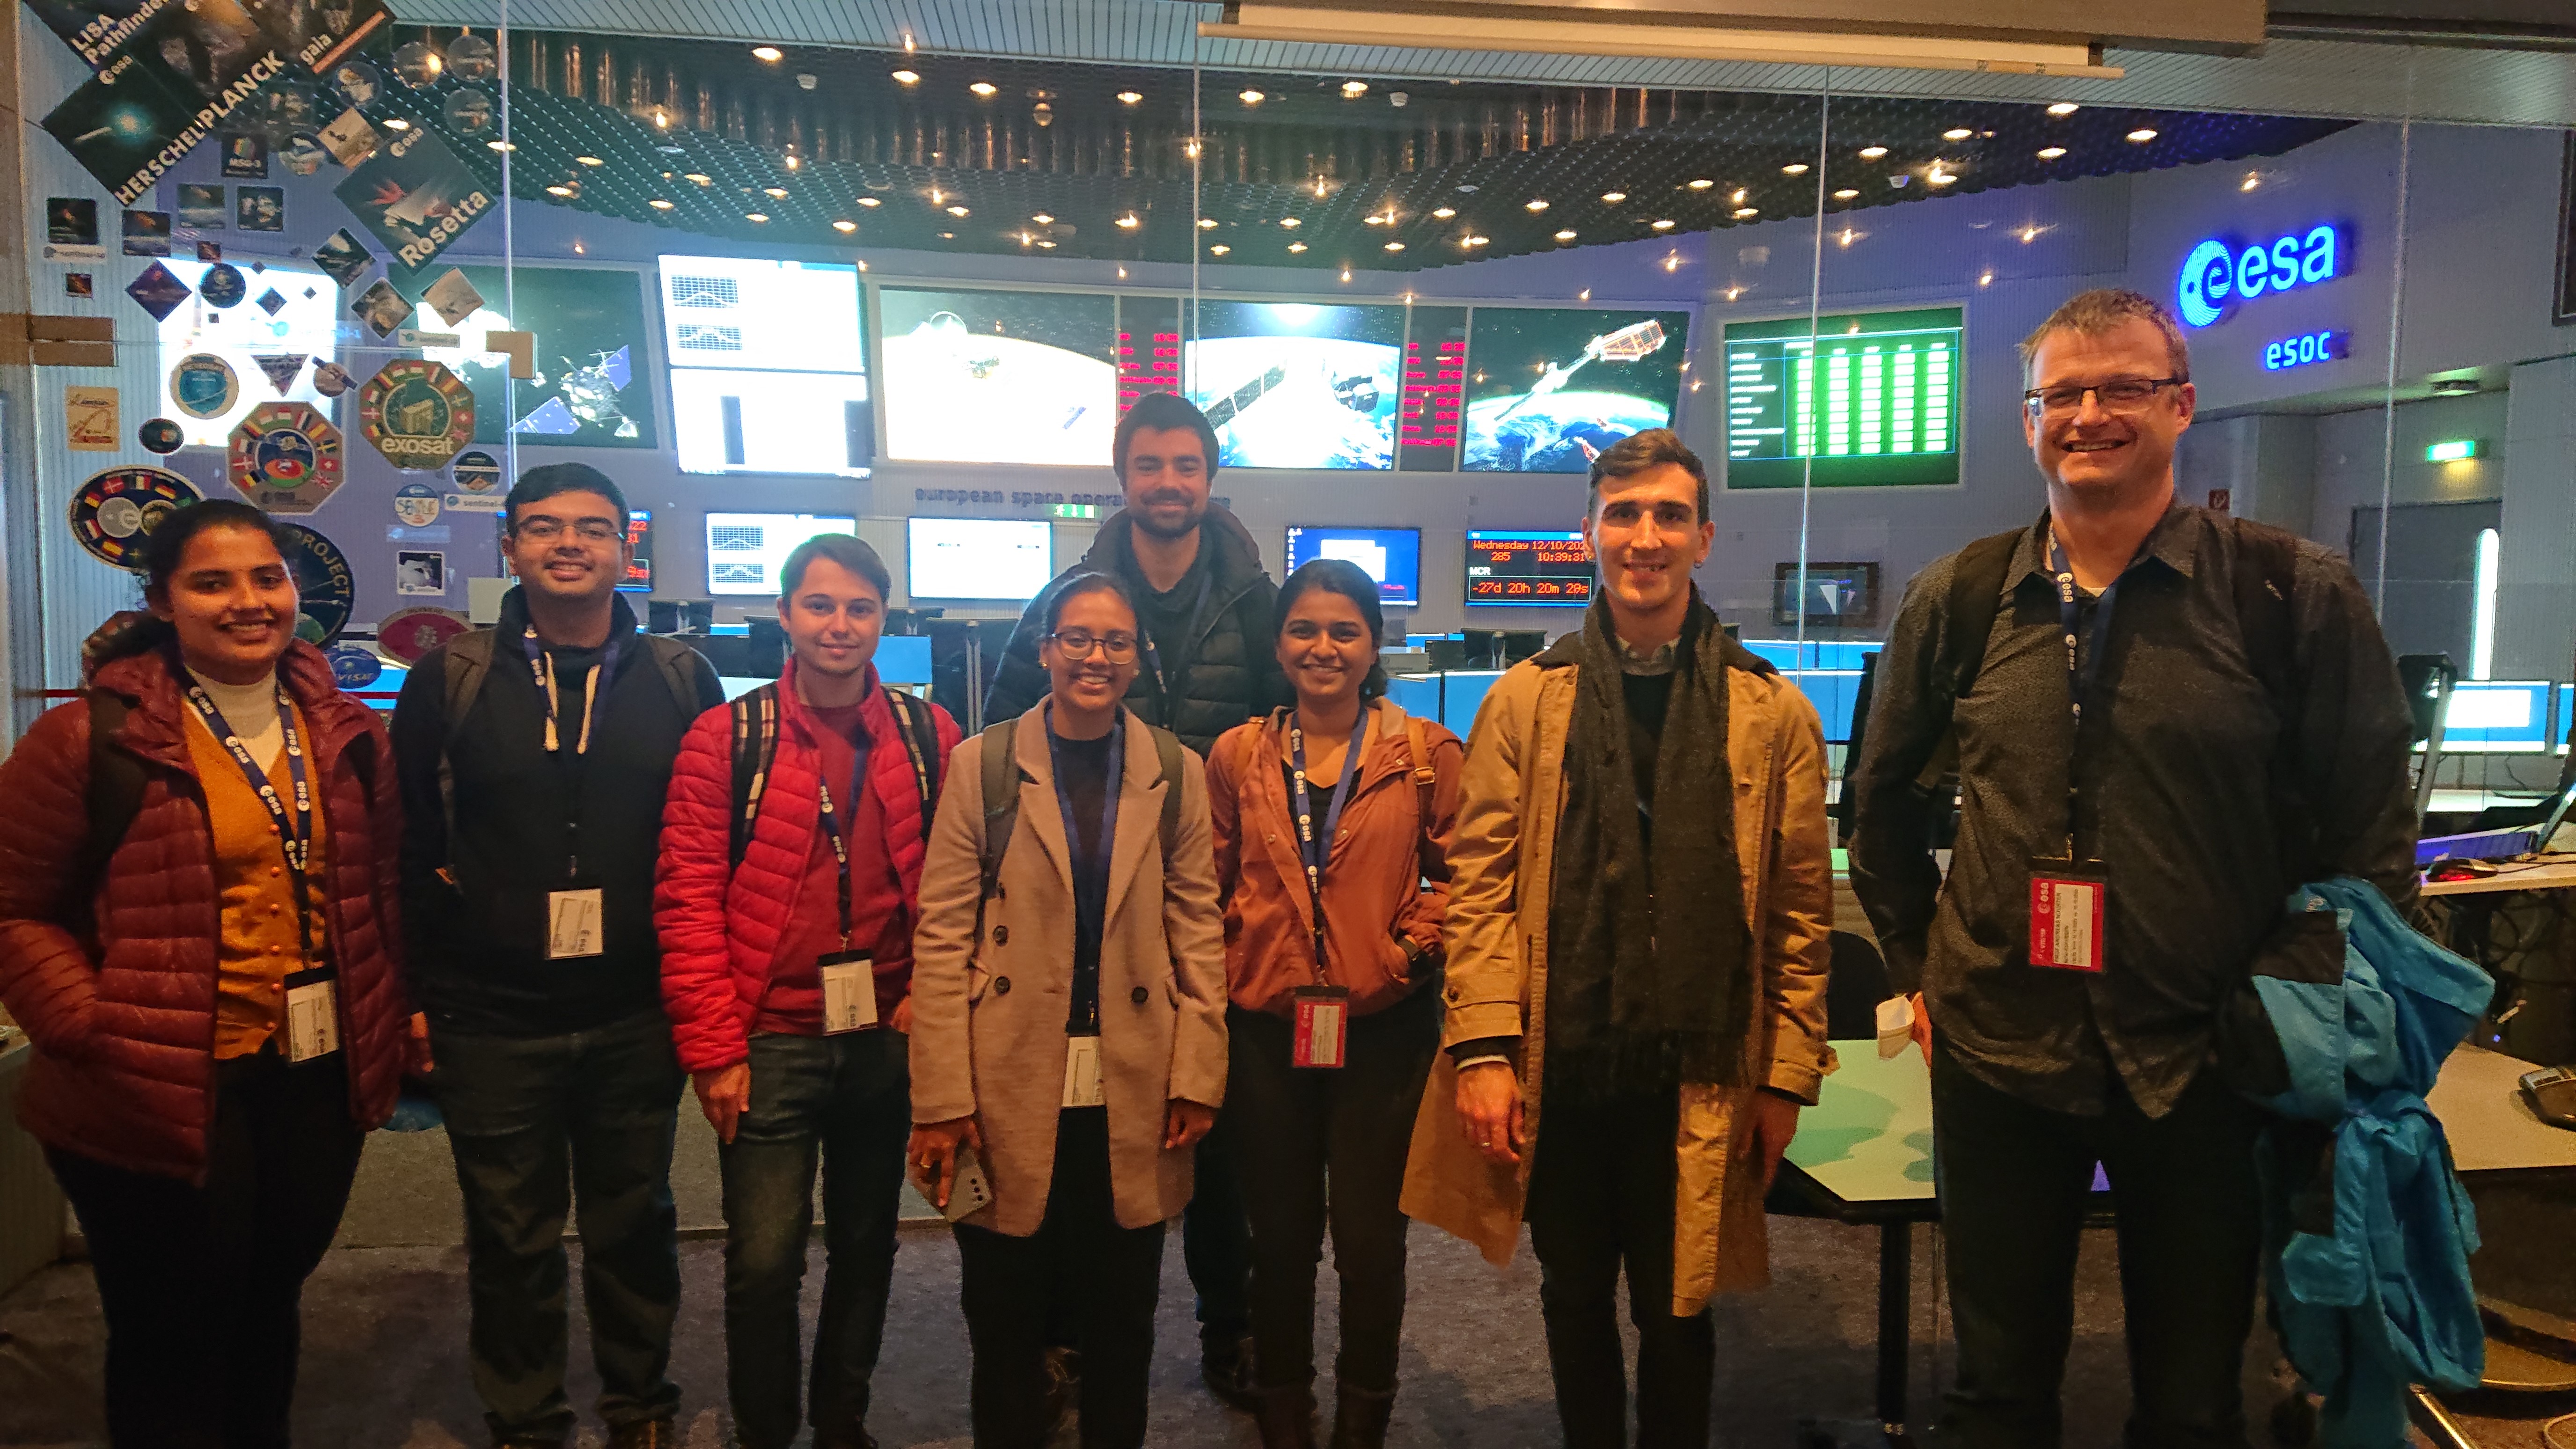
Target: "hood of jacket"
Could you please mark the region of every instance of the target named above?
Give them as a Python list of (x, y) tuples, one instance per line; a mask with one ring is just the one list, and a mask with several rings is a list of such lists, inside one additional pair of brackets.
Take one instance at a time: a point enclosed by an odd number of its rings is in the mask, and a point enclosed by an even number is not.
[[(1214, 601), (1223, 603), (1266, 576), (1259, 545), (1244, 524), (1224, 506), (1210, 502), (1200, 524), (1202, 546), (1210, 547)], [(1085, 568), (1127, 579), (1140, 578), (1133, 547), (1135, 521), (1131, 510), (1122, 509), (1103, 523), (1083, 562)]]
[[(184, 732), (185, 704), (172, 656), (161, 648), (113, 660), (97, 667), (90, 680), (91, 686), (120, 696), (131, 710), (115, 738), (116, 745), (141, 758), (192, 774)], [(277, 667), (280, 684), (316, 734), (316, 751), (333, 753), (367, 728), (371, 713), (366, 706), (342, 692), (321, 649), (301, 639), (291, 640)]]
[[(503, 597), (496, 625), (500, 640), (506, 645), (515, 646), (530, 625), (524, 585), (514, 585)], [(609, 639), (620, 639), (638, 632), (640, 624), (624, 595), (613, 595)]]

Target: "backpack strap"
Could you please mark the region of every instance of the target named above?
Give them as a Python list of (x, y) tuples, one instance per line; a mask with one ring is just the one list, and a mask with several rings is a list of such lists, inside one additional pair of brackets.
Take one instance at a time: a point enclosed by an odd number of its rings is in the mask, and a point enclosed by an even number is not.
[(65, 883), (59, 920), (85, 935), (88, 928), (86, 903), (94, 893), (110, 859), (139, 815), (148, 778), (144, 762), (114, 743), (132, 710), (126, 699), (112, 691), (93, 687), (83, 691), (89, 722), (85, 799), (86, 829), (80, 849)]
[(1944, 730), (1915, 783), (1929, 792), (1958, 770), (1959, 749), (1953, 716), (1958, 700), (1966, 694), (1980, 672), (1989, 638), (2001, 608), (2001, 597), (2012, 556), (2026, 530), (2020, 529), (1971, 541), (1957, 556), (1948, 593), (1933, 681), (1933, 706)]
[(730, 824), (729, 861), (738, 869), (746, 852), (765, 792), (768, 774), (775, 761), (780, 721), (778, 686), (774, 682), (755, 688), (729, 703), (733, 811)]
[(2281, 722), (2281, 732), (2269, 772), (2269, 794), (2282, 845), (2282, 870), (2293, 885), (2320, 875), (2314, 816), (2305, 799), (2297, 747), (2306, 683), (2299, 675), (2296, 647), (2295, 595), (2297, 539), (2285, 531), (2243, 519), (2230, 519), (2237, 548), (2233, 590), (2238, 625), (2248, 660)]
[(926, 839), (939, 791), (941, 767), (935, 717), (928, 702), (891, 687), (884, 687), (889, 704), (898, 721), (913, 768), (922, 805), (923, 834)]
[(1432, 832), (1435, 815), (1434, 793), (1437, 779), (1423, 720), (1406, 713), (1404, 717), (1407, 745), (1416, 787), (1418, 828), (1417, 832), (1419, 863), (1425, 878), (1433, 874), (1435, 863)]
[(448, 858), (439, 873), (452, 887), (458, 883), (454, 867), (455, 840), (457, 832), (453, 772), (448, 745), (471, 710), (490, 671), (496, 648), (497, 628), (489, 627), (468, 632), (447, 643), (444, 659), (444, 707), (437, 777)]
[(645, 634), (639, 632), (678, 708), (683, 722), (693, 722), (703, 711), (696, 685), (696, 670), (702, 658), (693, 647), (677, 637)]
[(997, 893), (1003, 857), (1017, 824), (1019, 775), (1014, 751), (1017, 719), (995, 722), (980, 732), (984, 819), (981, 858), (981, 887), (977, 909), (977, 940), (982, 938), (985, 906)]

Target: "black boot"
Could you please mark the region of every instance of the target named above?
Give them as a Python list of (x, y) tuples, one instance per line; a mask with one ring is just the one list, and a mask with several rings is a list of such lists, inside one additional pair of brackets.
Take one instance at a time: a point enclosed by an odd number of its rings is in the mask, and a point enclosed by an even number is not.
[(1329, 1449), (1383, 1449), (1390, 1424), (1394, 1391), (1375, 1393), (1337, 1384), (1337, 1412)]
[(1257, 1425), (1262, 1449), (1315, 1449), (1314, 1426), (1313, 1422), (1315, 1403), (1310, 1387), (1264, 1388), (1257, 1395)]
[(1254, 1340), (1249, 1334), (1202, 1339), (1202, 1380), (1211, 1392), (1230, 1407), (1246, 1413), (1259, 1413), (1259, 1397)]

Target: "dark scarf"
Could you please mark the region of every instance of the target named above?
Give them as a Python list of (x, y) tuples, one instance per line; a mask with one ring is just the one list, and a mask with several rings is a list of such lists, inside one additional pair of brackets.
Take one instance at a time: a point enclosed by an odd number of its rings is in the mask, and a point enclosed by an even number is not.
[(1566, 800), (1557, 835), (1549, 931), (1546, 1072), (1550, 1086), (1584, 1098), (1668, 1090), (1680, 1084), (1746, 1085), (1754, 991), (1746, 966), (1750, 949), (1735, 842), (1726, 667), (1768, 669), (1767, 664), (1735, 644), (1695, 591), (1678, 646), (1671, 698), (1654, 763), (1652, 854), (1645, 845), (1622, 662), (1605, 601), (1594, 603), (1579, 637), (1562, 639), (1537, 661), (1544, 667), (1577, 666), (1574, 710), (1565, 751)]

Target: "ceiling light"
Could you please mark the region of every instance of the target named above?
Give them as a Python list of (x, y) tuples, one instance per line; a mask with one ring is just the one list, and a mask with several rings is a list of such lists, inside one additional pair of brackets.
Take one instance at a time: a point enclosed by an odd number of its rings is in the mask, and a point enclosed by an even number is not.
[(381, 122), (386, 128), (398, 131), (410, 130), (411, 124), (409, 120), (400, 117), (388, 117)]
[(1979, 285), (1983, 287), (1991, 285), (1994, 275), (1990, 270), (1981, 274), (1979, 281)]
[(1626, 193), (1619, 191), (1610, 191), (1602, 194), (1600, 199), (1605, 203), (1615, 205), (1624, 202), (1627, 198)]
[(2038, 158), (2044, 160), (2053, 160), (2061, 158), (2067, 154), (2067, 148), (2052, 145), (2037, 152)]
[(1208, 249), (1211, 255), (1227, 255), (1230, 251), (1230, 247), (1225, 244), (1215, 244)]
[(1711, 188), (1716, 184), (1712, 179), (1704, 178), (1695, 178), (1687, 183), (1688, 188), (1697, 191), (1703, 191)]
[(1351, 281), (1351, 270), (1346, 264), (1340, 274), (1340, 281), (1346, 284)]
[(1294, 229), (1302, 224), (1301, 219), (1294, 217), (1284, 217), (1279, 220), (1278, 225), (1287, 229)]
[(1127, 229), (1137, 228), (1142, 222), (1132, 212), (1117, 219), (1115, 225)]
[(880, 199), (873, 197), (860, 197), (856, 199), (856, 204), (863, 207), (874, 208), (881, 204)]
[(1676, 272), (1679, 264), (1679, 258), (1677, 254), (1668, 253), (1663, 264), (1665, 270), (1669, 273)]
[(1747, 201), (1749, 193), (1747, 189), (1740, 188), (1732, 194), (1730, 201), (1736, 205), (1742, 205)]
[(783, 51), (777, 47), (769, 45), (752, 47), (751, 53), (755, 58), (768, 63), (776, 63), (782, 59)]
[(1888, 154), (1888, 148), (1881, 145), (1874, 145), (1860, 149), (1858, 155), (1864, 160), (1876, 160), (1882, 158)]
[(890, 73), (892, 79), (899, 84), (907, 86), (918, 84), (921, 78), (919, 73), (908, 68), (895, 70)]
[(1454, 218), (1457, 213), (1454, 208), (1444, 206), (1433, 210), (1431, 214), (1434, 218), (1444, 220)]
[(1759, 215), (1758, 208), (1748, 206), (1739, 208), (1733, 213), (1734, 217), (1739, 220), (1748, 219)]
[(1469, 248), (1477, 248), (1489, 244), (1489, 238), (1479, 235), (1470, 235), (1461, 239), (1462, 246)]
[(1056, 249), (1057, 243), (1051, 240), (1041, 239), (1035, 244), (1041, 249)]
[(1202, 151), (1201, 142), (1194, 137), (1185, 142), (1183, 149), (1183, 153), (1186, 158), (1196, 161), (1200, 156)]
[(1543, 199), (1534, 199), (1525, 204), (1525, 209), (1534, 213), (1545, 212), (1549, 207), (1549, 203)]
[(2248, 192), (2258, 189), (2260, 182), (2259, 173), (2249, 171), (2240, 184), (2240, 190)]
[(566, 185), (548, 185), (545, 190), (550, 195), (567, 199), (575, 194), (574, 189)]
[(953, 205), (946, 208), (947, 212), (954, 217), (962, 218), (969, 215), (969, 209), (962, 205)]
[(2080, 107), (2075, 103), (2061, 102), (2047, 106), (2047, 114), (2053, 117), (2063, 117), (2075, 113)]
[(947, 199), (944, 193), (938, 186), (934, 185), (928, 192), (929, 199), (934, 206), (944, 205)]
[(776, 187), (764, 188), (764, 193), (774, 199), (783, 199), (789, 194), (784, 188)]
[(2039, 229), (2035, 226), (2025, 226), (2019, 234), (2022, 242), (2027, 245), (2033, 242), (2039, 233)]
[(1219, 223), (1213, 218), (1201, 217), (1196, 224), (1201, 229), (1214, 229)]
[(606, 163), (600, 157), (586, 155), (579, 155), (574, 158), (578, 164), (594, 167), (602, 166)]
[(988, 98), (997, 93), (997, 87), (990, 82), (982, 81), (972, 82), (968, 88), (971, 92), (979, 97)]
[(1346, 98), (1356, 98), (1365, 94), (1369, 88), (1366, 83), (1355, 80), (1343, 82), (1341, 92)]
[(667, 210), (674, 209), (676, 203), (660, 198), (655, 198), (648, 202), (649, 206), (657, 210)]
[(1797, 176), (1805, 174), (1812, 168), (1806, 163), (1792, 163), (1782, 167), (1782, 174), (1790, 176)]
[(791, 153), (784, 156), (783, 163), (786, 168), (792, 172), (800, 169), (801, 161), (797, 155)]
[(1845, 188), (1836, 190), (1833, 194), (1834, 199), (1846, 201), (1856, 199), (1859, 194), (1858, 189)]
[(1554, 239), (1560, 243), (1574, 241), (1578, 234), (1573, 229), (1561, 229), (1554, 234)]
[(755, 223), (765, 223), (770, 220), (769, 216), (757, 211), (746, 213), (746, 218)]
[(1400, 241), (1391, 241), (1383, 245), (1384, 249), (1390, 253), (1399, 252), (1405, 249), (1405, 244)]
[(515, 144), (508, 141), (495, 139), (486, 143), (488, 148), (500, 152), (514, 152), (516, 148)]
[(855, 232), (856, 228), (856, 222), (845, 219), (837, 219), (831, 223), (835, 230), (845, 233)]
[(2128, 132), (2126, 138), (2129, 142), (2141, 144), (2154, 140), (2158, 134), (2157, 129), (2142, 127)]
[(944, 231), (938, 234), (939, 239), (948, 240), (954, 240), (956, 234), (952, 231)]
[(693, 172), (686, 173), (684, 178), (700, 186), (706, 186), (711, 185), (712, 178), (706, 174)]
[(1052, 225), (1056, 220), (1051, 214), (1038, 213), (1031, 218), (1033, 222), (1040, 225)]
[(1123, 104), (1132, 106), (1140, 103), (1143, 98), (1141, 94), (1132, 90), (1118, 92), (1115, 98)]
[(1958, 141), (1970, 138), (1974, 133), (1971, 128), (1963, 127), (1955, 127), (1947, 130), (1943, 134), (1943, 139), (1951, 141)]
[(1363, 217), (1364, 224), (1374, 226), (1385, 224), (1385, 218), (1373, 213)]
[(1927, 184), (1936, 187), (1945, 187), (1954, 183), (1959, 178), (1954, 174), (1936, 169), (1927, 174), (1926, 178)]
[(1305, 252), (1308, 249), (1305, 243), (1299, 242), (1292, 242), (1287, 249), (1292, 254)]
[(1652, 229), (1660, 231), (1670, 229), (1675, 226), (1675, 222), (1669, 219), (1660, 219), (1652, 222)]
[(1258, 105), (1266, 99), (1265, 93), (1256, 89), (1247, 89), (1239, 93), (1238, 97), (1245, 105)]
[(1838, 244), (1847, 250), (1859, 235), (1853, 228), (1846, 226), (1838, 235)]

